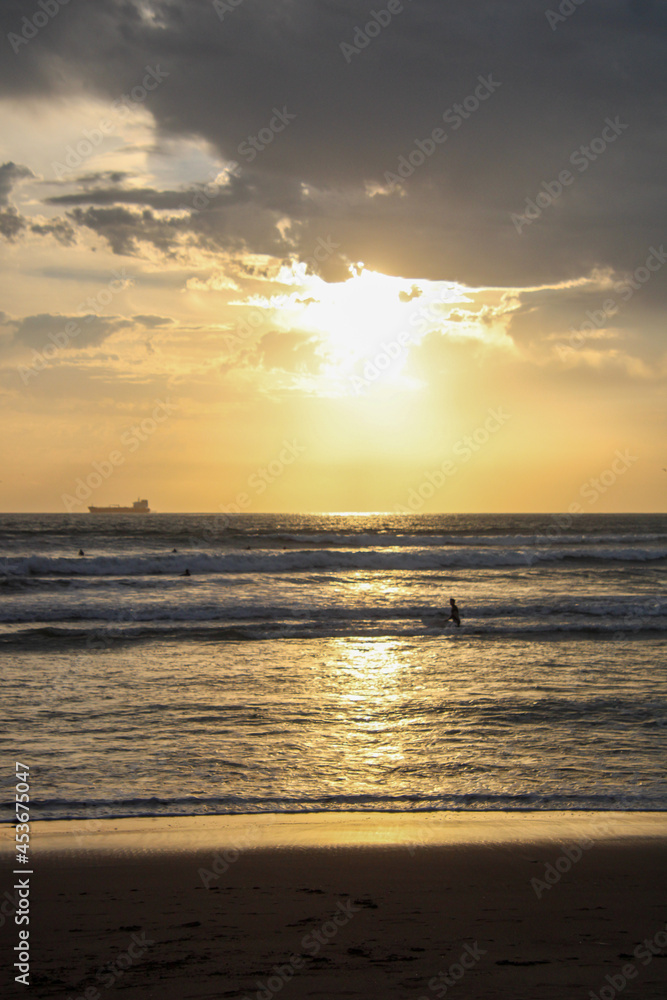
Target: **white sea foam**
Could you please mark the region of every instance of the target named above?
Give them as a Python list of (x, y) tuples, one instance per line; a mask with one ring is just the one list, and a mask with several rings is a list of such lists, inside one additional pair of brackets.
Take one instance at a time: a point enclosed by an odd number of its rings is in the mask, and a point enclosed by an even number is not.
[(569, 560), (604, 562), (642, 563), (667, 558), (667, 546), (638, 545), (622, 547), (609, 547), (590, 544), (582, 545), (515, 548), (509, 546), (493, 548), (449, 547), (374, 549), (304, 549), (284, 551), (268, 550), (233, 551), (222, 553), (191, 552), (186, 555), (106, 555), (81, 558), (35, 555), (24, 557), (8, 557), (0, 561), (0, 574), (9, 577), (50, 576), (92, 576), (175, 575), (187, 568), (193, 573), (272, 573), (366, 569), (381, 570), (400, 569), (409, 570), (440, 569), (452, 567), (487, 568), (525, 566)]

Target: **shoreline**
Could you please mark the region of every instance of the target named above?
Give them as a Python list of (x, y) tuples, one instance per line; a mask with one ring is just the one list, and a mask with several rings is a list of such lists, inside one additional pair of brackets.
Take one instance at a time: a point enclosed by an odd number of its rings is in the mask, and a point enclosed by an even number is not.
[[(368, 847), (433, 846), (441, 847), (482, 844), (552, 843), (589, 836), (597, 840), (667, 840), (667, 811), (502, 810), (481, 811), (432, 811), (410, 812), (339, 811), (304, 813), (254, 813), (176, 816), (38, 820), (31, 823), (31, 846), (38, 853), (138, 851), (179, 853), (206, 850), (217, 845), (233, 846), (242, 839), (245, 849)], [(10, 823), (0, 824), (0, 857), (13, 851), (14, 826)]]
[[(478, 814), (268, 814), (35, 823), (33, 827), (30, 932), (30, 985), (39, 999), (108, 1000), (108, 988), (122, 989), (124, 999), (297, 1000), (441, 1000), (589, 1000), (607, 1000), (627, 985), (627, 999), (664, 1000), (667, 971), (667, 937), (664, 902), (667, 879), (667, 813), (492, 813)], [(8, 965), (6, 996), (21, 996), (24, 987), (12, 981)]]

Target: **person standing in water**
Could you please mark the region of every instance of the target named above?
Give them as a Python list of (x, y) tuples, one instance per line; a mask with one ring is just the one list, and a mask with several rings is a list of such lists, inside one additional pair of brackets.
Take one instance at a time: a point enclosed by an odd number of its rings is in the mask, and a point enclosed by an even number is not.
[(450, 598), (451, 613), (447, 621), (452, 620), (457, 627), (460, 627), (460, 618), (459, 611), (454, 598)]

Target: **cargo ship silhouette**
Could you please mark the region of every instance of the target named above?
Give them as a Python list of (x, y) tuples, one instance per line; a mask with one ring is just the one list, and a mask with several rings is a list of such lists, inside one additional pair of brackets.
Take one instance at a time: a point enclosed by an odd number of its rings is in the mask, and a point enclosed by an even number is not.
[(151, 513), (147, 499), (139, 499), (133, 503), (131, 507), (116, 505), (112, 505), (103, 507), (91, 506), (88, 507), (89, 512), (97, 514), (102, 513), (106, 514), (127, 513)]

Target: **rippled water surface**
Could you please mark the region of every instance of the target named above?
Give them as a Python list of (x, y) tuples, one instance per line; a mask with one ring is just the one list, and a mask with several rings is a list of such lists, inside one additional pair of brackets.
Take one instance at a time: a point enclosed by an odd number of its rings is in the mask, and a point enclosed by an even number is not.
[[(339, 809), (666, 808), (667, 600), (664, 589), (667, 525), (665, 516), (581, 516), (566, 530), (549, 516), (404, 517), (399, 515), (298, 517), (169, 515), (115, 516), (3, 515), (0, 569), (0, 649), (7, 752), (29, 758), (35, 818)], [(455, 595), (463, 618), (460, 630), (446, 621), (448, 598)]]

